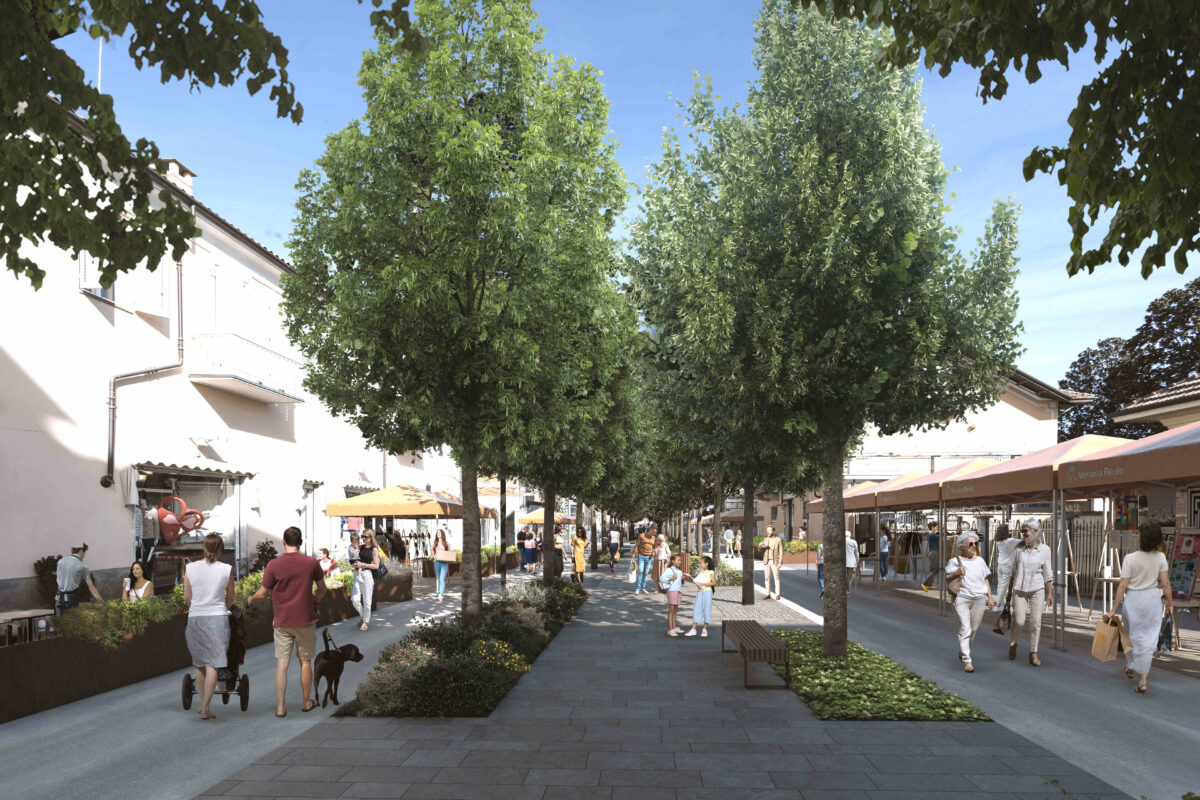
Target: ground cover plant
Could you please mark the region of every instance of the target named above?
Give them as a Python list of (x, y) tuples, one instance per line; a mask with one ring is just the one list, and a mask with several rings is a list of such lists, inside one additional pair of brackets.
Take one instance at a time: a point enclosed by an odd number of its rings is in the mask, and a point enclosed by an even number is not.
[(511, 586), (502, 598), (484, 603), (479, 626), (467, 627), (459, 613), (448, 619), (428, 622), (401, 640), (385, 648), (364, 683), (360, 685), (352, 710), (359, 716), (452, 717), (465, 716), (486, 716), (499, 704), (553, 637), (576, 612), (588, 596), (580, 587), (561, 581), (548, 586), (535, 582), (524, 582)]
[[(716, 565), (715, 571), (716, 575), (717, 586), (742, 586), (742, 572), (740, 568), (732, 567), (722, 561)], [(689, 574), (695, 576), (700, 570), (700, 556), (692, 556), (690, 560)]]
[[(884, 656), (848, 640), (846, 657), (828, 658), (822, 655), (823, 641), (820, 631), (774, 630), (773, 635), (787, 646), (791, 654), (792, 689), (820, 719), (856, 720), (987, 721), (988, 717), (973, 704), (941, 689), (933, 683)], [(774, 664), (775, 671), (783, 677), (784, 665)]]

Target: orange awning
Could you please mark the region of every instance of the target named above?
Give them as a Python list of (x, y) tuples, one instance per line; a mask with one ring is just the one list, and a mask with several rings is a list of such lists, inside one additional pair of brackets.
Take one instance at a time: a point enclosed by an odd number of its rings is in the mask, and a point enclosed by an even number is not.
[(921, 478), (896, 487), (877, 491), (876, 496), (878, 507), (882, 510), (891, 510), (903, 508), (922, 508), (937, 507), (943, 483), (950, 480), (954, 480), (1001, 463), (991, 459), (972, 459), (972, 460), (944, 468)]
[(1060, 464), (1080, 459), (1128, 443), (1128, 439), (1089, 434), (983, 469), (964, 478), (943, 483), (943, 499), (950, 505), (975, 505), (985, 502), (1003, 502), (1013, 499), (1025, 499), (1049, 493), (1056, 487), (1056, 472)]
[(850, 497), (844, 497), (843, 507), (845, 512), (873, 511), (876, 506), (876, 498), (879, 493), (897, 488), (926, 477), (929, 473), (911, 472), (904, 475), (876, 484), (864, 492), (856, 493)]
[[(878, 481), (868, 481), (855, 486), (849, 490), (843, 492), (843, 502), (848, 498), (856, 496), (878, 485)], [(823, 498), (807, 503), (806, 509), (811, 513), (823, 513)]]
[[(518, 517), (517, 524), (544, 524), (545, 516), (543, 510), (537, 510)], [(555, 514), (554, 519), (554, 524), (573, 524), (575, 521), (573, 517), (559, 514)]]
[(1189, 485), (1200, 481), (1200, 421), (1142, 439), (1121, 444), (1089, 457), (1062, 463), (1058, 471), (1059, 489), (1094, 489), (1127, 488), (1156, 484)]
[[(445, 518), (462, 518), (462, 503), (449, 494), (431, 494), (411, 486), (399, 485), (328, 503), (326, 509), (328, 516), (351, 517)], [(481, 515), (486, 516), (488, 511), (495, 515), (495, 509), (481, 509)]]

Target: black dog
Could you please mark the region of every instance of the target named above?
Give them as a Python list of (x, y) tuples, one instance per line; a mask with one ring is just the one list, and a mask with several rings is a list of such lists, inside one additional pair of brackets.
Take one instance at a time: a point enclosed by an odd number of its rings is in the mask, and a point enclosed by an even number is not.
[[(358, 662), (363, 661), (363, 655), (357, 646), (350, 643), (339, 648), (335, 646), (327, 628), (323, 629), (324, 651), (318, 654), (314, 660), (314, 703), (319, 701), (323, 709), (332, 696), (333, 705), (340, 705), (337, 694), (341, 676), (347, 661)], [(322, 677), (326, 679), (326, 690), (323, 699), (320, 693), (319, 684)]]

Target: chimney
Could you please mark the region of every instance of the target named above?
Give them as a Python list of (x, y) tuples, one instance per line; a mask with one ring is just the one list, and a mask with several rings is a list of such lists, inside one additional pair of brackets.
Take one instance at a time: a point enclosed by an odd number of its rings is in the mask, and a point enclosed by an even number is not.
[(168, 182), (189, 196), (193, 196), (193, 179), (196, 174), (176, 159), (171, 158), (166, 160), (167, 170), (165, 177)]

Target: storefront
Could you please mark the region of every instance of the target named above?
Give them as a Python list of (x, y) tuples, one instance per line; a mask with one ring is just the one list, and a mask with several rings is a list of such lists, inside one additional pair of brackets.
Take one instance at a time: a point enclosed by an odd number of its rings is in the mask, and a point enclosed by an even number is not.
[(196, 461), (185, 463), (144, 462), (135, 465), (137, 506), (133, 510), (133, 532), (135, 557), (147, 563), (159, 593), (182, 581), (182, 570), (187, 563), (202, 557), (202, 545), (205, 535), (213, 533), (221, 535), (225, 548), (221, 560), (234, 566), (235, 572), (240, 578), (247, 559), (243, 499), (243, 482), (252, 474), (227, 467), (219, 462), (209, 464)]

